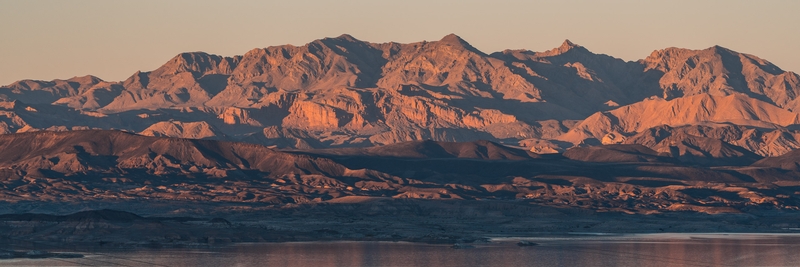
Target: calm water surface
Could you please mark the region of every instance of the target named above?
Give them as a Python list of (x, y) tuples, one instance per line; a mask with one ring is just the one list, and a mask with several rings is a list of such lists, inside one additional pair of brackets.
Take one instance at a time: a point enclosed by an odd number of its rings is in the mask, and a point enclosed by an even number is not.
[(321, 242), (299, 243), (247, 244), (214, 249), (143, 249), (128, 251), (107, 251), (83, 252), (87, 257), (79, 259), (40, 259), (0, 260), (0, 266), (314, 266), (318, 267), (333, 266), (800, 266), (800, 235), (710, 234), (654, 234), (650, 235), (588, 235), (542, 238), (525, 238), (541, 245), (533, 247), (519, 247), (514, 244), (519, 238), (497, 239), (490, 243), (476, 244), (472, 249), (453, 249), (446, 245), (437, 245), (387, 242)]

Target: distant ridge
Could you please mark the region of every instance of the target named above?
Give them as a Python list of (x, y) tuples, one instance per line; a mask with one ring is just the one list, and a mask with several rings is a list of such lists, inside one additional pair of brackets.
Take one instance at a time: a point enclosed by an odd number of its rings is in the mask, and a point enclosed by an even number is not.
[(471, 142), (439, 142), (428, 140), (424, 141), (413, 141), (373, 147), (367, 148), (354, 148), (323, 150), (312, 151), (312, 153), (317, 153), (337, 155), (348, 155), (411, 158), (453, 158), (491, 160), (522, 160), (535, 158), (539, 158), (539, 155), (522, 150), (508, 147), (492, 142), (482, 140)]

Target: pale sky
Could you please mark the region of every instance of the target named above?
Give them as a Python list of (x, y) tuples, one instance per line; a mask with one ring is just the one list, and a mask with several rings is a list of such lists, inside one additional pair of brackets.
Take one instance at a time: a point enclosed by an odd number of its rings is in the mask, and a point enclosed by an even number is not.
[(240, 55), (252, 49), (285, 44), (302, 45), (314, 40), (348, 33), (363, 41), (378, 42), (396, 41), (402, 43), (437, 40), (449, 33), (455, 33), (486, 53), (509, 49), (548, 50), (568, 39), (593, 51), (628, 60), (636, 60), (648, 56), (653, 50), (674, 47), (701, 49), (716, 45), (755, 55), (770, 61), (785, 70), (800, 72), (800, 0), (721, 0), (717, 1), (689, 0), (654, 1), (644, 0), (563, 0), (541, 1), (408, 0), (394, 1), (368, 0), (215, 1), (199, 0), (138, 0), (134, 1), (78, 0), (62, 1), (0, 0), (0, 84), (5, 85), (21, 79), (53, 80), (91, 74), (108, 81), (124, 80), (138, 70), (147, 71), (155, 69), (180, 52), (201, 51), (226, 56)]

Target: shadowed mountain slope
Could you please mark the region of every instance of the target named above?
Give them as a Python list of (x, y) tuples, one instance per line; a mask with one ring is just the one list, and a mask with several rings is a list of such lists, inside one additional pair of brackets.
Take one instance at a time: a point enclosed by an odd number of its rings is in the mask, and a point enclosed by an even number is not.
[(760, 167), (779, 168), (779, 169), (795, 171), (795, 174), (800, 171), (800, 150), (795, 150), (780, 156), (774, 157), (765, 158), (754, 163), (752, 166)]
[(664, 155), (640, 145), (602, 145), (604, 146), (582, 147), (576, 147), (568, 149), (563, 155), (567, 158), (574, 160), (592, 162), (668, 162), (672, 163), (677, 162), (669, 156), (669, 154)]

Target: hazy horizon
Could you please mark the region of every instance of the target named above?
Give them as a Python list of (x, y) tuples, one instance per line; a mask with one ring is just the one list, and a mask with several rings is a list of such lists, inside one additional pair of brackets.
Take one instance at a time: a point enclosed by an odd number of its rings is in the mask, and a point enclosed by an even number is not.
[(593, 51), (627, 60), (643, 59), (655, 50), (670, 47), (702, 49), (717, 45), (763, 58), (788, 71), (800, 71), (800, 52), (796, 47), (800, 39), (796, 32), (800, 19), (792, 13), (800, 8), (800, 1), (779, 0), (765, 1), (673, 1), (666, 3), (631, 1), (497, 1), (487, 4), (476, 1), (409, 1), (389, 3), (359, 0), (332, 2), (297, 1), (256, 1), (244, 0), (221, 3), (210, 1), (81, 1), (0, 1), (0, 36), (7, 41), (0, 44), (0, 86), (24, 79), (52, 80), (92, 74), (108, 81), (122, 81), (137, 71), (152, 71), (180, 52), (202, 51), (225, 56), (241, 55), (252, 49), (285, 44), (301, 45), (317, 39), (349, 34), (361, 40), (379, 43), (392, 41), (404, 43), (437, 40), (450, 33), (457, 34), (482, 51), (489, 53), (506, 49), (522, 49), (542, 51), (556, 47), (567, 38)]

